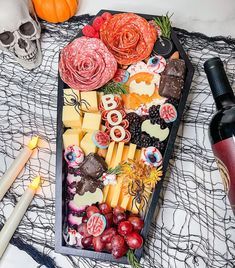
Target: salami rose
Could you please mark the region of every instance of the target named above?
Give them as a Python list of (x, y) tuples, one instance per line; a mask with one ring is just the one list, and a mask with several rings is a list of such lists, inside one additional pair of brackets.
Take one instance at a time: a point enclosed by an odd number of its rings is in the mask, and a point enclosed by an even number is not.
[(114, 56), (119, 64), (127, 65), (135, 63), (142, 60), (146, 58), (150, 55), (157, 38), (157, 33), (153, 26), (148, 23), (145, 19), (135, 14), (131, 13), (121, 13), (119, 14), (113, 15), (111, 19), (105, 21), (100, 30), (100, 37), (109, 50)]
[(109, 51), (101, 40), (94, 38), (84, 37), (84, 36), (76, 39), (64, 48), (61, 52), (59, 67), (60, 76), (65, 83), (72, 88), (82, 91), (90, 91), (101, 87), (114, 77), (117, 69), (117, 63), (113, 55)]

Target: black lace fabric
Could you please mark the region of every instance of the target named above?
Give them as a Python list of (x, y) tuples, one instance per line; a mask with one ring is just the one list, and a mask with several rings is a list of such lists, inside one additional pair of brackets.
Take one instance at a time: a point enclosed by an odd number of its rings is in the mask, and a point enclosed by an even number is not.
[[(226, 70), (231, 84), (235, 89), (235, 40), (220, 37), (210, 38), (198, 33), (192, 33), (179, 29), (175, 29), (180, 41), (195, 67), (195, 73), (181, 125), (178, 134), (168, 172), (163, 184), (162, 194), (156, 211), (144, 249), (144, 253), (141, 263), (145, 268), (160, 267), (205, 267), (210, 268), (235, 267), (235, 220), (225, 194), (223, 184), (218, 172), (209, 142), (207, 130), (210, 119), (215, 111), (215, 107), (203, 68), (204, 60), (214, 56), (219, 56), (224, 61)], [(31, 256), (42, 267), (83, 267), (87, 268), (96, 267), (122, 267), (119, 265), (90, 260), (78, 257), (57, 255), (54, 251), (55, 191), (55, 176), (57, 91), (58, 58), (60, 49), (92, 18), (88, 15), (83, 15), (61, 24), (50, 24), (42, 21), (42, 32), (41, 41), (43, 56), (43, 61), (40, 67), (32, 71), (25, 70), (15, 62), (11, 55), (5, 52), (0, 54), (0, 174), (1, 177), (29, 138), (33, 135), (39, 135), (41, 139), (40, 145), (0, 204), (0, 228), (4, 224), (7, 218), (32, 178), (39, 174), (43, 177), (43, 184), (24, 217), (15, 233), (11, 243)]]

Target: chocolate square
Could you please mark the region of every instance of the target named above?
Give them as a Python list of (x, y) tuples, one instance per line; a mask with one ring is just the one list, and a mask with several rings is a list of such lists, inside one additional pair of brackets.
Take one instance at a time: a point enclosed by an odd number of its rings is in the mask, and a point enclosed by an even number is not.
[(79, 195), (83, 195), (84, 193), (88, 191), (92, 193), (94, 193), (95, 192), (97, 188), (103, 189), (103, 185), (102, 181), (97, 180), (85, 175), (82, 175), (81, 178), (81, 182), (80, 180), (77, 184), (76, 191)]
[(160, 96), (168, 98), (172, 98), (179, 99), (184, 85), (184, 83), (183, 79), (177, 77), (171, 76), (162, 75), (161, 78), (160, 82), (159, 91)]
[(164, 71), (163, 74), (166, 75), (178, 77), (183, 79), (185, 74), (185, 70), (186, 66), (185, 65), (185, 61), (181, 59), (171, 59), (167, 60), (167, 63)]
[(102, 176), (102, 175), (107, 169), (107, 165), (104, 159), (98, 155), (93, 153), (90, 153), (85, 159), (79, 167), (79, 168), (83, 174), (92, 177), (93, 179), (97, 179)]

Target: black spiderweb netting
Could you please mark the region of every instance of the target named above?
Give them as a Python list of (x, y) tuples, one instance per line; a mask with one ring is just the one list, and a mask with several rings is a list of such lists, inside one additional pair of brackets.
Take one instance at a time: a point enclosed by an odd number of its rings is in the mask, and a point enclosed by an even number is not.
[[(214, 104), (203, 69), (203, 62), (211, 56), (220, 56), (224, 62), (231, 84), (235, 89), (235, 40), (220, 38), (209, 38), (199, 34), (193, 34), (176, 28), (181, 43), (188, 54), (195, 68), (195, 74), (183, 118), (175, 145), (175, 149), (169, 167), (169, 171), (164, 181), (162, 193), (157, 211), (153, 220), (141, 262), (145, 268), (156, 267), (235, 267), (235, 219), (229, 206), (210, 146), (207, 133), (208, 125), (210, 119), (215, 110)], [(40, 67), (32, 71), (25, 70), (7, 53), (0, 53), (0, 176), (2, 175), (23, 146), (34, 133), (41, 137), (40, 147), (36, 151), (0, 204), (0, 227), (3, 225), (19, 198), (26, 188), (30, 180), (39, 173), (44, 179), (43, 185), (24, 217), (11, 242), (31, 256), (42, 267), (119, 267), (115, 264), (104, 263), (71, 256), (67, 257), (55, 253), (53, 249), (55, 240), (54, 236), (55, 204), (55, 160), (57, 96), (57, 68), (59, 51), (77, 32), (86, 23), (92, 18), (87, 15), (74, 18), (68, 22), (56, 25), (42, 22), (42, 32), (41, 41), (43, 56), (43, 61)]]

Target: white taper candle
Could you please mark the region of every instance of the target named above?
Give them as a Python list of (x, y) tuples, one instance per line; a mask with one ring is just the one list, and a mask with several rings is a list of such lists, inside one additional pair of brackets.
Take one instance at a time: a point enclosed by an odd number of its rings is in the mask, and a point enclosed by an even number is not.
[(41, 178), (38, 175), (32, 182), (28, 187), (22, 196), (8, 219), (0, 232), (0, 260), (14, 233), (18, 226), (33, 198), (39, 186)]
[(18, 175), (21, 171), (27, 162), (30, 157), (32, 153), (34, 148), (37, 147), (38, 141), (38, 137), (33, 137), (27, 146), (26, 146), (21, 150), (19, 154), (13, 162), (6, 172), (0, 179), (0, 201), (1, 201), (5, 194), (11, 186), (15, 180)]

